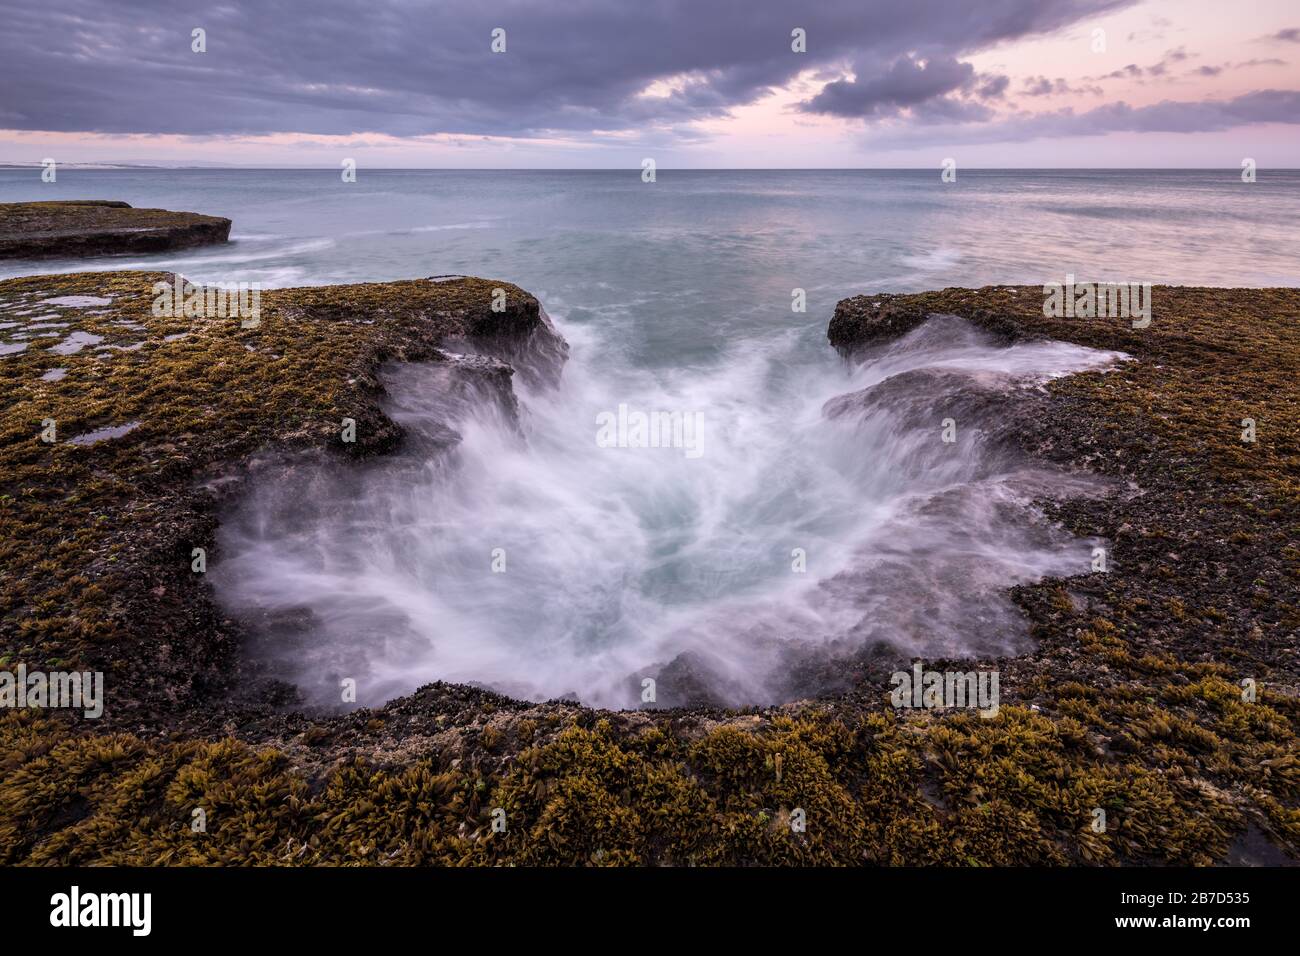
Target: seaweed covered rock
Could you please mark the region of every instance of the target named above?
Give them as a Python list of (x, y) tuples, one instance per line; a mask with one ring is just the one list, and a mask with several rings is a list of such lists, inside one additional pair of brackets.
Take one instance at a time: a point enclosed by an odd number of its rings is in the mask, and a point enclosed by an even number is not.
[(5, 661), (76, 662), (109, 674), (108, 722), (142, 712), (157, 726), (189, 714), (212, 689), (234, 681), (235, 630), (210, 601), (204, 575), (191, 572), (193, 549), (212, 549), (217, 508), (240, 487), (242, 463), (257, 451), (317, 452), (355, 458), (384, 453), (402, 440), (402, 428), (383, 411), (379, 367), (389, 361), (452, 362), (441, 346), (451, 341), (489, 355), (514, 352), (522, 340), (537, 341), (544, 361), (562, 361), (565, 347), (533, 297), (508, 283), (462, 278), (259, 291), (255, 317), (158, 308), (158, 298), (186, 282), (169, 273), (111, 272), (27, 277), (0, 282), (0, 516), (7, 530), (0, 548), (0, 655)]
[(171, 251), (227, 241), (231, 226), (229, 219), (188, 212), (134, 208), (125, 202), (100, 200), (76, 200), (0, 204), (0, 258), (88, 257), (128, 253), (136, 254)]
[(907, 297), (881, 293), (874, 295), (860, 295), (842, 300), (837, 303), (828, 331), (830, 342), (839, 350), (846, 352), (878, 342), (891, 341), (913, 330), (928, 319), (930, 315)]
[[(967, 709), (893, 709), (888, 676), (863, 659), (840, 694), (773, 707), (725, 711), (691, 698), (675, 709), (605, 712), (567, 701), (527, 703), (468, 686), (435, 683), (385, 705), (332, 715), (294, 713), (268, 687), (243, 685), (236, 626), (215, 611), (190, 549), (212, 541), (220, 496), (240, 493), (238, 463), (267, 448), (341, 454), (339, 423), (352, 418), (359, 438), (387, 433), (378, 368), (386, 360), (446, 362), (453, 343), (509, 363), (532, 360), (549, 375), (563, 352), (535, 299), (509, 284), (462, 278), (264, 292), (257, 328), (229, 319), (158, 318), (150, 309), (154, 273), (29, 277), (0, 283), (0, 385), (7, 399), (0, 416), (0, 668), (87, 665), (106, 671), (108, 703), (99, 722), (53, 709), (0, 709), (0, 863), (498, 865), (751, 864), (919, 865), (1280, 863), (1300, 860), (1300, 432), (1300, 289), (1155, 288), (1153, 325), (1141, 331), (1122, 321), (1044, 319), (1040, 288), (1006, 287), (890, 297), (893, 322), (950, 313), (1014, 338), (1050, 336), (1133, 356), (1114, 371), (1063, 377), (1009, 417), (1031, 454), (1113, 478), (1116, 493), (1043, 505), (1074, 533), (1109, 541), (1106, 570), (1014, 588), (1012, 596), (1036, 638), (1032, 653), (1000, 660), (1001, 708), (989, 719)], [(865, 343), (841, 322), (835, 342), (851, 351)], [(206, 811), (206, 832), (191, 830), (194, 809)], [(1242, 441), (1242, 418), (1254, 420), (1253, 442)], [(494, 389), (506, 375), (483, 363)], [(502, 289), (510, 315), (490, 308)], [(382, 455), (389, 438), (363, 450)]]

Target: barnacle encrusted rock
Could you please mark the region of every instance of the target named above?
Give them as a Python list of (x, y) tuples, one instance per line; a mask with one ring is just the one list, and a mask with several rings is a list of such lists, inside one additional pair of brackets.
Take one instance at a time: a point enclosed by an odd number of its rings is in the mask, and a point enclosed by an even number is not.
[(101, 200), (76, 200), (0, 204), (0, 258), (86, 257), (127, 253), (148, 253), (169, 251), (228, 241), (231, 225), (230, 219), (193, 213), (154, 209), (137, 209), (124, 202)]

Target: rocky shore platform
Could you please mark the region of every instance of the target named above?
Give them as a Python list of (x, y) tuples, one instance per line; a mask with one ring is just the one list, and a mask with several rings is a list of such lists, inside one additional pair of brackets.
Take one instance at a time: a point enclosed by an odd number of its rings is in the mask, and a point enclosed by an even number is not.
[[(508, 283), (456, 278), (262, 292), (259, 322), (155, 316), (153, 287), (171, 274), (117, 272), (17, 278), (0, 285), (0, 449), (0, 669), (103, 670), (106, 702), (101, 719), (57, 709), (0, 709), (0, 864), (924, 865), (1296, 863), (1300, 851), (1300, 289), (1154, 288), (1152, 325), (1139, 331), (1122, 319), (1044, 319), (1038, 286), (857, 297), (840, 303), (830, 327), (831, 344), (851, 358), (933, 314), (957, 314), (1009, 340), (1050, 337), (1128, 353), (1135, 361), (1051, 382), (1048, 400), (1015, 430), (1027, 454), (1115, 479), (1110, 496), (1042, 505), (1073, 532), (1111, 541), (1109, 570), (1014, 589), (1037, 645), (1027, 656), (978, 663), (1001, 670), (1001, 709), (990, 719), (969, 710), (894, 710), (887, 678), (864, 657), (848, 692), (769, 708), (601, 711), (566, 701), (524, 703), (472, 687), (435, 683), (385, 705), (330, 717), (293, 712), (290, 692), (240, 661), (241, 627), (221, 614), (193, 563), (194, 548), (212, 549), (221, 505), (240, 493), (251, 461), (272, 451), (365, 458), (399, 447), (402, 429), (384, 414), (380, 367), (391, 361), (453, 362), (463, 343), (509, 364), (562, 361), (564, 347), (534, 297)], [(356, 442), (339, 440), (343, 419), (355, 421)], [(1255, 422), (1255, 442), (1241, 440), (1245, 418)]]
[(82, 257), (165, 252), (228, 241), (231, 224), (229, 219), (186, 212), (134, 208), (125, 202), (101, 200), (0, 203), (0, 258), (29, 258)]

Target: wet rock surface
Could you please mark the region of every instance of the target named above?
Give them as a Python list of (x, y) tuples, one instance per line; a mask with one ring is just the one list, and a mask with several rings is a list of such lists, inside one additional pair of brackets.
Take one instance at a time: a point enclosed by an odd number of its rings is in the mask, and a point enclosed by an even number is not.
[[(675, 660), (659, 708), (611, 713), (564, 701), (525, 703), (479, 688), (438, 683), (383, 705), (336, 714), (294, 712), (294, 690), (246, 668), (238, 651), (246, 635), (217, 611), (191, 557), (193, 545), (212, 542), (221, 505), (240, 494), (259, 454), (378, 456), (404, 441), (400, 424), (384, 410), (384, 369), (390, 362), (449, 362), (469, 340), (494, 361), (469, 360), (448, 379), (502, 394), (509, 355), (561, 353), (532, 297), (502, 282), (426, 281), (264, 292), (262, 328), (150, 316), (149, 289), (157, 273), (33, 277), (0, 283), (0, 319), (56, 297), (108, 297), (112, 304), (48, 306), (65, 326), (0, 359), (6, 403), (1, 424), (0, 664), (104, 669), (109, 702), (100, 722), (50, 710), (0, 711), (0, 860), (7, 863), (532, 864), (1055, 864), (1293, 862), (1300, 853), (1300, 555), (1296, 545), (1300, 516), (1300, 290), (1155, 289), (1153, 326), (1136, 331), (1120, 320), (1044, 320), (1035, 287), (957, 290), (893, 297), (885, 328), (848, 309), (831, 324), (831, 343), (849, 355), (939, 314), (957, 315), (1009, 339), (1057, 338), (1132, 355), (1117, 371), (1068, 376), (1014, 406), (999, 440), (1056, 467), (1106, 478), (1106, 494), (1066, 497), (1042, 488), (1043, 506), (1072, 533), (1111, 541), (1108, 570), (1013, 589), (1035, 645), (1020, 657), (924, 662), (928, 669), (999, 669), (1002, 706), (992, 719), (968, 710), (895, 710), (888, 701), (894, 658), (878, 645), (798, 681), (841, 691), (777, 707), (724, 710), (709, 703), (706, 661)], [(91, 444), (41, 443), (37, 433), (53, 417), (63, 438), (136, 422), (131, 431)], [(71, 329), (104, 338), (70, 355), (50, 351)], [(197, 839), (187, 824), (195, 805), (207, 808), (210, 830)], [(358, 422), (356, 449), (338, 442), (342, 417)], [(513, 315), (491, 313), (492, 291), (506, 287)], [(1258, 442), (1240, 442), (1242, 417), (1258, 421)], [(794, 807), (806, 811), (808, 830), (793, 833), (787, 822)], [(1107, 831), (1093, 831), (1094, 808), (1107, 810)], [(506, 811), (507, 832), (492, 832), (495, 808)], [(963, 401), (1002, 402), (977, 390)], [(842, 415), (868, 396), (846, 397)], [(132, 353), (101, 348), (141, 342)]]
[(120, 201), (82, 200), (0, 204), (0, 258), (28, 258), (83, 257), (172, 251), (228, 241), (231, 224), (229, 219), (192, 213), (155, 209), (137, 209)]

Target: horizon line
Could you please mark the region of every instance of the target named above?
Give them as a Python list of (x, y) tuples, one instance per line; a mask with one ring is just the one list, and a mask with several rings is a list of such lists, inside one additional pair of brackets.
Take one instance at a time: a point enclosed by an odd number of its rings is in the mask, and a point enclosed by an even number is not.
[[(330, 165), (307, 166), (204, 163), (146, 163), (78, 161), (56, 164), (61, 168), (101, 171), (164, 170), (241, 171), (337, 171), (339, 167)], [(1000, 172), (1201, 172), (1240, 171), (1241, 165), (1205, 166), (959, 166), (957, 171)], [(766, 167), (656, 166), (656, 172), (933, 172), (943, 166), (922, 166)], [(372, 172), (641, 172), (640, 166), (560, 167), (526, 167), (486, 166), (468, 167), (370, 166), (358, 165), (357, 169)], [(43, 163), (0, 161), (0, 170), (22, 170), (41, 169)], [(1276, 172), (1298, 172), (1299, 166), (1268, 167), (1257, 166), (1261, 170)]]

